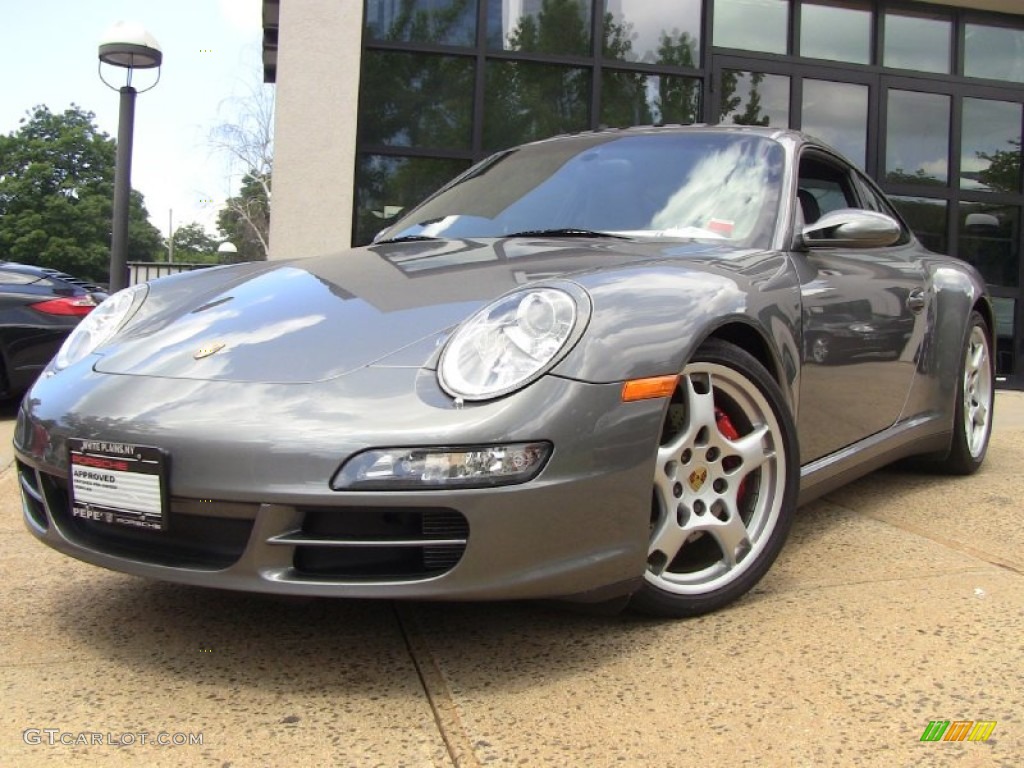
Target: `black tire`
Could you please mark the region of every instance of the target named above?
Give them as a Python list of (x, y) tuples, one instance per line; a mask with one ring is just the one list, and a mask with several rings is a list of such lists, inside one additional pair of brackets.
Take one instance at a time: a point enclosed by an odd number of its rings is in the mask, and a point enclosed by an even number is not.
[(988, 325), (980, 313), (973, 311), (970, 317), (960, 358), (961, 366), (958, 372), (952, 442), (949, 455), (934, 466), (938, 471), (956, 475), (969, 475), (975, 473), (983, 464), (991, 434), (994, 406), (994, 391), (995, 373)]
[[(667, 617), (695, 616), (721, 608), (749, 591), (766, 573), (780, 552), (790, 529), (797, 502), (799, 482), (799, 455), (794, 423), (780, 387), (755, 358), (736, 346), (712, 338), (702, 345), (682, 373), (657, 447), (648, 566), (641, 589), (633, 596), (630, 606), (642, 612)], [(724, 425), (719, 414), (724, 413), (728, 423)]]

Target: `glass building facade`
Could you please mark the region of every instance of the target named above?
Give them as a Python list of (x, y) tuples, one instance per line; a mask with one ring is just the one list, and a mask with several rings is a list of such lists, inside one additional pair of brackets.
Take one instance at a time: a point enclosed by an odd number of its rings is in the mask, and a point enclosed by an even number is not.
[(998, 315), (997, 371), (1006, 385), (1024, 387), (1024, 300), (1021, 253), (1024, 249), (1021, 143), (1024, 130), (1024, 17), (897, 0), (364, 0), (353, 243), (365, 244), (401, 211), (489, 153), (514, 144), (566, 132), (641, 124), (706, 122), (768, 125), (801, 129), (831, 143), (881, 183), (921, 240), (935, 251), (954, 254), (976, 265), (989, 283)]

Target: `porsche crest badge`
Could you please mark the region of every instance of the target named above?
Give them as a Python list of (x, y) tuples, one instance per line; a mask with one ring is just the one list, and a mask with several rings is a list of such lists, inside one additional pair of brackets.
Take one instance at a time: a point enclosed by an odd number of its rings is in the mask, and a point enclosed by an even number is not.
[(698, 492), (704, 484), (707, 478), (708, 471), (704, 466), (691, 472), (688, 478), (688, 482), (691, 488), (694, 492)]
[(226, 346), (224, 342), (213, 342), (199, 348), (193, 355), (194, 359), (199, 360), (211, 356), (215, 354)]

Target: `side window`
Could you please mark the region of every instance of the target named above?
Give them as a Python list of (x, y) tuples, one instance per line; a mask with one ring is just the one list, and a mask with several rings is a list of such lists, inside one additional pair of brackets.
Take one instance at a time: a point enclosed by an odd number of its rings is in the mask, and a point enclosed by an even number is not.
[(858, 208), (858, 200), (855, 187), (849, 174), (844, 168), (823, 157), (812, 154), (806, 154), (800, 159), (798, 182), (798, 210), (802, 215), (804, 223), (809, 224), (814, 222), (824, 214), (844, 208)]

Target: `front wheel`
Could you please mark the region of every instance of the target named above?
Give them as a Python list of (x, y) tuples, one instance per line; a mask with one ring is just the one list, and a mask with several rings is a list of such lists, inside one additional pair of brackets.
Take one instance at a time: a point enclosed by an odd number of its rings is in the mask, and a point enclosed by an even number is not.
[(781, 549), (791, 525), (798, 495), (799, 463), (794, 423), (778, 384), (755, 358), (734, 345), (711, 339), (699, 348), (692, 361), (684, 368), (668, 410), (659, 443), (654, 475), (649, 551), (643, 587), (633, 597), (631, 605), (644, 612), (673, 617), (698, 615), (722, 607), (750, 590), (768, 570)]

